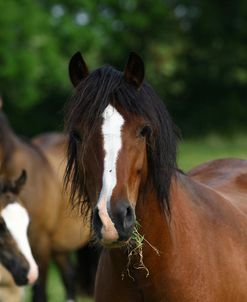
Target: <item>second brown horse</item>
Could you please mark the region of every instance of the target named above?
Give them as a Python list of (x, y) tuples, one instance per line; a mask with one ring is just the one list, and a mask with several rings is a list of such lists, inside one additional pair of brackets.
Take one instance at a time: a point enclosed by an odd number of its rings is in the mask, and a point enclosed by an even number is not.
[[(11, 128), (3, 112), (0, 110), (0, 151), (1, 175), (5, 178), (15, 180), (23, 169), (27, 170), (28, 178), (27, 183), (20, 196), (28, 212), (31, 219), (29, 230), (29, 237), (34, 257), (38, 264), (39, 268), (39, 278), (34, 287), (33, 296), (33, 301), (40, 301), (44, 302), (47, 300), (45, 288), (48, 266), (52, 257), (60, 267), (63, 277), (70, 274), (70, 268), (64, 265), (65, 263), (66, 253), (86, 244), (90, 238), (90, 226), (87, 220), (82, 221), (79, 217), (77, 210), (71, 211), (66, 195), (63, 191), (63, 186), (61, 177), (66, 161), (64, 157), (66, 145), (66, 137), (62, 135), (59, 136), (59, 144), (56, 139), (53, 144), (50, 142), (45, 154), (41, 149), (40, 144), (45, 142), (41, 138), (37, 138), (34, 143), (25, 141), (17, 136)], [(56, 146), (56, 162), (50, 162), (48, 154), (53, 154), (53, 147)], [(68, 300), (75, 297), (68, 296)]]

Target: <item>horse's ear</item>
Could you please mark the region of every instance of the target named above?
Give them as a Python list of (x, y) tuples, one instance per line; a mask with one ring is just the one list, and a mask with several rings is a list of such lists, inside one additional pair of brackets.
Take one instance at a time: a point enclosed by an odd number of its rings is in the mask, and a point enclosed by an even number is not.
[(133, 52), (132, 51), (129, 55), (127, 62), (127, 63), (125, 66), (124, 73), (124, 77), (127, 82), (133, 85), (138, 89), (141, 85), (144, 79), (145, 72), (144, 65), (142, 58), (140, 56)]
[(18, 179), (15, 180), (14, 184), (15, 188), (15, 192), (18, 194), (21, 190), (22, 188), (25, 184), (27, 180), (27, 174), (26, 170), (22, 170), (21, 174), (18, 178)]
[(76, 87), (82, 79), (84, 79), (89, 73), (88, 68), (80, 52), (76, 52), (72, 57), (70, 60), (69, 65), (69, 73), (70, 79), (74, 87)]

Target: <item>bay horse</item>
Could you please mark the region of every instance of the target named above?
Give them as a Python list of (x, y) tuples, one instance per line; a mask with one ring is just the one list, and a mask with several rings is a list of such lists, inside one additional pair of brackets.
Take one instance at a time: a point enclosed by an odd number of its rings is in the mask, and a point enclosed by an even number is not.
[[(30, 217), (29, 238), (34, 257), (39, 267), (39, 277), (33, 288), (33, 301), (47, 301), (47, 297), (45, 289), (49, 264), (52, 258), (58, 266), (63, 279), (67, 294), (67, 299), (73, 301), (75, 293), (73, 283), (74, 274), (68, 261), (68, 253), (75, 250), (88, 243), (91, 237), (90, 226), (88, 220), (81, 221), (80, 217), (77, 209), (71, 210), (67, 196), (63, 191), (63, 181), (59, 175), (63, 173), (62, 170), (66, 163), (65, 152), (63, 153), (64, 144), (56, 141), (50, 144), (51, 154), (56, 157), (56, 162), (52, 163), (47, 155), (50, 151), (44, 152), (40, 145), (38, 137), (33, 142), (18, 137), (11, 128), (3, 111), (0, 109), (0, 175), (7, 179), (15, 179), (24, 168), (27, 172), (28, 176), (26, 187), (20, 192), (20, 197)], [(62, 136), (61, 140), (66, 145), (66, 137)], [(52, 152), (57, 149), (56, 155)]]
[[(74, 252), (74, 262), (73, 269), (70, 265), (70, 259), (63, 254), (58, 256), (56, 255), (55, 261), (60, 267), (64, 283), (70, 296), (74, 296), (75, 291), (81, 295), (92, 296), (95, 282), (95, 277), (100, 253), (100, 249), (95, 247), (90, 241), (87, 245), (84, 245)], [(47, 132), (37, 136), (32, 139), (32, 143), (39, 147), (46, 156), (50, 163), (54, 168), (60, 183), (63, 184), (65, 167), (66, 165), (66, 160), (65, 160), (68, 142), (68, 136), (59, 132)], [(63, 194), (67, 194), (67, 198), (69, 199), (69, 193), (64, 190)]]
[(247, 161), (238, 159), (226, 159), (209, 162), (186, 174), (177, 169), (176, 158), (178, 132), (163, 103), (151, 87), (144, 79), (144, 64), (140, 56), (134, 53), (129, 54), (123, 73), (107, 65), (89, 73), (87, 66), (79, 51), (70, 59), (69, 72), (75, 91), (66, 108), (65, 121), (69, 139), (66, 181), (72, 183), (71, 200), (76, 203), (84, 195), (88, 206), (93, 210), (92, 226), (96, 240), (103, 246), (98, 268), (95, 292), (95, 302), (123, 301), (134, 302), (142, 301), (191, 302), (201, 301), (208, 302), (242, 302), (247, 300)]
[(24, 170), (21, 175), (17, 179), (13, 181), (0, 179), (0, 262), (11, 274), (16, 284), (19, 285), (33, 284), (36, 280), (38, 276), (38, 267), (32, 255), (27, 233), (30, 220), (28, 213), (19, 197), (19, 195), (26, 181), (26, 173)]

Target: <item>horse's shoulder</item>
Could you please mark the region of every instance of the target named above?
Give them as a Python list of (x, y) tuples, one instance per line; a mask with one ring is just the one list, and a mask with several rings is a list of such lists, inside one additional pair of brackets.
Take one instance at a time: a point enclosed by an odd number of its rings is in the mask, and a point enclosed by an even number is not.
[(242, 211), (244, 211), (247, 215), (247, 161), (245, 160), (231, 158), (229, 159), (221, 159), (208, 162), (197, 167), (191, 170), (188, 174), (189, 177), (198, 182), (212, 189), (234, 205)]

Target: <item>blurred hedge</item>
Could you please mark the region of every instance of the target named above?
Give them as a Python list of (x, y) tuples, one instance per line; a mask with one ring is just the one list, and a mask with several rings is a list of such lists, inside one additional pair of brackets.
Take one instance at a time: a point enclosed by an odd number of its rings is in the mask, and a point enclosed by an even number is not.
[(72, 90), (67, 75), (68, 60), (75, 51), (80, 50), (91, 68), (108, 62), (121, 70), (129, 51), (133, 50), (141, 54), (146, 63), (147, 78), (165, 101), (176, 122), (186, 135), (202, 135), (210, 132), (231, 133), (246, 130), (247, 98), (247, 2), (243, 0), (234, 1), (228, 0), (193, 0), (118, 0), (93, 1), (89, 0), (63, 0), (59, 1), (45, 0), (0, 0), (0, 90), (4, 100), (4, 106), (17, 132), (22, 134), (31, 135), (44, 131), (62, 128), (62, 107)]

